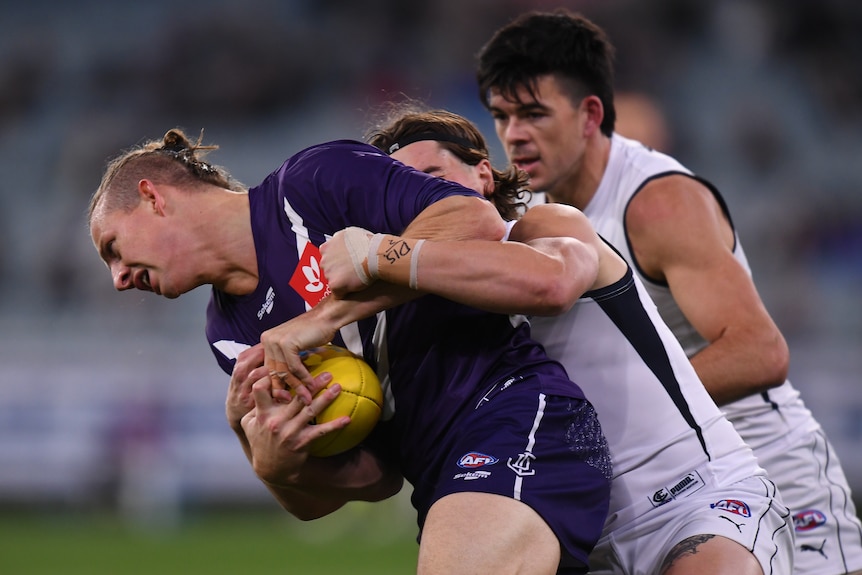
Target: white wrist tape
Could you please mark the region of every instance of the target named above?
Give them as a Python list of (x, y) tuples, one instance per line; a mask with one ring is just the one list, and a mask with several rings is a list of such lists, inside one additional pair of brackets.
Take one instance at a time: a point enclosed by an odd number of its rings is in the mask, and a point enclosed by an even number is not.
[(369, 274), (374, 278), (379, 278), (378, 256), (377, 252), (381, 243), (386, 234), (376, 233), (370, 239), (368, 250), (366, 253)]
[[(363, 264), (367, 264), (371, 268), (371, 262), (368, 258), (371, 239), (367, 230), (359, 227), (348, 227), (343, 231), (345, 244), (355, 271), (361, 282), (365, 285), (370, 285), (376, 279), (376, 275), (367, 273)], [(376, 256), (374, 258), (375, 267), (376, 269)]]
[(425, 242), (425, 239), (421, 239), (416, 242), (413, 248), (411, 256), (409, 286), (411, 289), (418, 290), (418, 273), (419, 253), (422, 246)]

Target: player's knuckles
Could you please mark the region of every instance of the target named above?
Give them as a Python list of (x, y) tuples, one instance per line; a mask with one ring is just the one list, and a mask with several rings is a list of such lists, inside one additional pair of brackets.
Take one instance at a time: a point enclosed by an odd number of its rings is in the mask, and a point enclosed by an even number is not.
[(256, 346), (245, 350), (239, 354), (235, 367), (234, 372), (247, 373), (257, 367), (261, 366), (264, 361), (264, 353), (263, 346), (259, 344)]
[(247, 413), (240, 419), (240, 424), (242, 428), (246, 433), (253, 429), (254, 424), (256, 421), (257, 413), (256, 409), (252, 409)]
[(251, 387), (251, 399), (254, 403), (259, 404), (268, 397), (271, 397), (272, 383), (268, 377), (257, 380)]
[(304, 407), (302, 411), (304, 415), (309, 421), (313, 421), (317, 416), (319, 409), (315, 409), (315, 404), (313, 401), (311, 404)]
[(281, 422), (270, 418), (265, 421), (264, 425), (267, 431), (273, 435), (279, 435), (282, 430)]
[(261, 366), (257, 367), (249, 372), (243, 383), (249, 385), (249, 386), (258, 380), (269, 377), (269, 371), (265, 366)]
[(313, 395), (316, 395), (320, 391), (325, 388), (332, 380), (332, 374), (328, 372), (324, 372), (314, 377), (313, 381), (313, 385), (309, 388)]
[(259, 343), (240, 352), (237, 357), (238, 362), (263, 362), (264, 353), (263, 346)]

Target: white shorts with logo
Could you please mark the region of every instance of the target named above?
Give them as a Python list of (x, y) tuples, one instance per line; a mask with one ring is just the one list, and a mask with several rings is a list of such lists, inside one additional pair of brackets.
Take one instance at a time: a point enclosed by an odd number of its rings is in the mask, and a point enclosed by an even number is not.
[(790, 507), (795, 530), (796, 548), (793, 575), (838, 575), (862, 569), (862, 528), (851, 495), (849, 486), (836, 454), (823, 431), (818, 430), (807, 434), (771, 457), (758, 452), (758, 460), (778, 485), (783, 502)]
[(665, 558), (674, 546), (692, 536), (707, 534), (723, 536), (737, 542), (753, 553), (760, 563), (765, 575), (789, 575), (792, 571), (794, 544), (790, 511), (781, 503), (774, 484), (763, 476), (750, 477), (726, 487), (706, 486), (689, 496), (673, 500), (648, 512), (602, 537), (590, 557), (590, 575), (653, 575), (658, 572)]

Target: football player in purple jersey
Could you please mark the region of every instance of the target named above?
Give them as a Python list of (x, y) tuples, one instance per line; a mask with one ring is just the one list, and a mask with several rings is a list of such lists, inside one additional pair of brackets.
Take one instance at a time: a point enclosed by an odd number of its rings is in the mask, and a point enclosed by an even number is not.
[[(406, 289), (396, 295), (375, 286), (349, 297), (333, 297), (320, 267), (320, 246), (338, 231), (355, 225), (379, 233), (431, 239), (501, 239), (506, 226), (492, 205), (475, 191), (409, 168), (369, 145), (351, 141), (327, 142), (298, 152), (256, 186), (245, 190), (223, 169), (201, 159), (207, 148), (189, 140), (180, 130), (171, 130), (161, 139), (145, 143), (111, 161), (89, 207), (91, 237), (119, 290), (140, 289), (173, 299), (202, 285), (213, 286), (205, 331), (222, 369), (233, 375), (226, 411), (256, 472), (283, 507), (303, 520), (322, 516), (355, 499), (380, 500), (400, 490), (402, 474), (411, 484), (420, 527), (419, 573), (584, 573), (607, 512), (611, 470), (607, 445), (591, 404), (559, 363), (549, 359), (523, 322)], [(326, 378), (311, 379), (298, 357), (301, 350), (332, 341), (360, 353), (381, 373), (397, 409), (380, 423), (372, 439), (377, 451), (362, 447), (332, 458), (310, 458), (307, 444), (320, 435), (347, 422), (308, 425), (338, 390), (311, 397)], [(563, 242), (585, 278), (597, 272), (591, 247), (573, 239)], [(382, 257), (392, 256), (391, 246), (381, 246)], [(283, 387), (294, 388), (295, 400)]]
[[(529, 313), (533, 336), (574, 375), (595, 406), (610, 448), (614, 472), (608, 521), (590, 560), (590, 573), (629, 575), (700, 573), (791, 573), (793, 554), (793, 528), (790, 516), (754, 455), (708, 395), (678, 341), (658, 314), (645, 288), (619, 254), (600, 238), (581, 211), (559, 204), (531, 206), (521, 218), (516, 215), (524, 190), (510, 186), (512, 167), (505, 173), (492, 168), (484, 137), (468, 119), (443, 110), (427, 110), (420, 105), (398, 106), (372, 133), (369, 142), (412, 167), (483, 192), (510, 222), (509, 242), (453, 242), (423, 241), (420, 253), (413, 255), (410, 268), (381, 262), (376, 272), (380, 280), (433, 293), (485, 309)], [(557, 252), (553, 237), (572, 236), (592, 244), (599, 256), (599, 272), (570, 309), (561, 314), (545, 317), (544, 295), (548, 287), (580, 280), (565, 267), (539, 270), (521, 258), (523, 241), (552, 255)], [(346, 250), (344, 231), (322, 246), (322, 265), (335, 295), (365, 289), (354, 260), (361, 252)]]

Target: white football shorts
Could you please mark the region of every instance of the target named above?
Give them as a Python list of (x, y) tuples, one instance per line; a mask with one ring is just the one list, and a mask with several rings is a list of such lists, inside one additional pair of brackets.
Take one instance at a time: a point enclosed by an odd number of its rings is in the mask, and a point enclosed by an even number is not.
[(655, 575), (667, 555), (675, 545), (692, 536), (706, 534), (722, 536), (737, 542), (753, 553), (761, 564), (765, 575), (787, 575), (791, 573), (794, 547), (793, 529), (789, 511), (781, 502), (774, 484), (764, 476), (753, 476), (724, 487), (708, 485), (691, 495), (671, 501), (646, 513), (602, 537), (590, 557), (590, 575)]
[(796, 438), (772, 457), (759, 452), (758, 460), (778, 486), (782, 500), (790, 508), (795, 531), (796, 546), (793, 575), (838, 575), (862, 569), (862, 528), (851, 495), (850, 488), (837, 456), (823, 431), (817, 430)]

